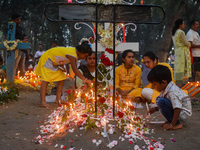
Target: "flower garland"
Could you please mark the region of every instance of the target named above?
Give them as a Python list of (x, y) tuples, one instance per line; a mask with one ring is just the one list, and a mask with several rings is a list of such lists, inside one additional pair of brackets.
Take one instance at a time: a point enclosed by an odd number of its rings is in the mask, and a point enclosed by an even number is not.
[[(4, 46), (8, 49), (6, 50), (13, 50), (17, 47), (18, 43), (20, 40), (12, 41), (7, 41), (7, 40), (3, 42)], [(12, 42), (13, 44), (11, 47), (7, 44), (11, 44)]]
[[(109, 26), (106, 30), (104, 30), (102, 25), (97, 26), (99, 27), (98, 29), (98, 33), (101, 37), (100, 42), (102, 45), (103, 46), (106, 48), (113, 48), (113, 25), (111, 22)], [(120, 24), (116, 24), (116, 31), (118, 31), (118, 29), (120, 26)], [(117, 41), (115, 42), (115, 46), (116, 46), (121, 42)]]

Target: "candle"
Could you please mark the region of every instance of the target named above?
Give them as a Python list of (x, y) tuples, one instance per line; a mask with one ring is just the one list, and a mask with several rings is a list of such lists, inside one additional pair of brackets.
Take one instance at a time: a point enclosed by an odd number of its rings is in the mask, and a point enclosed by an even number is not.
[(18, 70), (18, 75), (17, 76), (19, 80), (19, 78), (20, 70), (19, 72)]
[(85, 108), (86, 109), (87, 108), (87, 104), (88, 96), (89, 95), (85, 94), (86, 95)]
[(125, 31), (125, 27), (122, 23), (123, 33), (123, 43), (126, 43)]
[(104, 117), (103, 121), (104, 131), (105, 136), (107, 134), (106, 131), (106, 119)]
[(72, 104), (70, 102), (70, 114), (72, 110)]
[(141, 5), (143, 5), (143, 0), (141, 0)]
[(116, 112), (118, 112), (117, 105), (117, 101), (115, 101), (115, 106), (116, 104), (115, 108), (116, 106)]
[(91, 90), (92, 95), (92, 99), (94, 97), (93, 92), (93, 90)]
[(77, 121), (79, 118), (79, 113), (77, 113)]
[(68, 3), (72, 3), (72, 0), (68, 0)]

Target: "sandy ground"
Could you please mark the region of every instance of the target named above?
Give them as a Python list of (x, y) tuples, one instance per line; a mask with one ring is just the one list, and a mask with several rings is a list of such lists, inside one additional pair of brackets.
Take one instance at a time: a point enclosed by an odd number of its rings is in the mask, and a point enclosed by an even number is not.
[[(61, 135), (57, 136), (45, 143), (41, 144), (36, 144), (33, 138), (39, 135), (39, 127), (44, 123), (40, 123), (41, 121), (44, 122), (49, 114), (53, 112), (53, 111), (58, 106), (55, 104), (51, 104), (55, 108), (44, 108), (38, 107), (40, 102), (39, 91), (32, 91), (20, 91), (20, 96), (18, 101), (10, 102), (4, 106), (0, 105), (0, 150), (52, 150), (61, 149), (53, 147), (56, 144), (61, 145), (65, 145), (68, 150), (71, 146), (71, 139), (74, 141), (72, 145), (75, 147), (75, 150), (86, 150), (109, 149), (105, 146), (108, 144), (108, 139), (96, 135), (95, 132), (96, 130), (101, 131), (101, 128), (97, 128), (93, 130), (87, 130), (87, 131), (76, 129), (74, 133), (65, 133), (65, 135)], [(147, 124), (148, 128), (154, 129), (155, 133), (147, 135), (150, 139), (160, 140), (167, 150), (198, 150), (200, 146), (200, 118), (199, 120), (200, 112), (200, 105), (195, 105), (193, 108), (193, 114), (192, 116), (183, 127), (182, 129), (174, 131), (164, 131), (160, 126), (160, 124)], [(115, 147), (112, 149), (119, 150), (125, 150), (134, 149), (134, 144), (129, 144), (129, 141), (126, 139), (125, 141), (121, 142)], [(153, 114), (151, 118), (154, 121), (165, 120), (158, 111), (157, 113)], [(110, 135), (110, 140), (117, 140), (122, 133), (118, 130), (116, 134)], [(90, 141), (93, 138), (102, 140), (102, 144), (98, 147)], [(143, 109), (138, 109), (138, 112), (145, 114), (146, 110), (145, 106)], [(145, 145), (142, 141), (138, 141), (136, 144), (141, 145), (139, 146)], [(175, 139), (175, 142), (171, 142), (171, 138)]]

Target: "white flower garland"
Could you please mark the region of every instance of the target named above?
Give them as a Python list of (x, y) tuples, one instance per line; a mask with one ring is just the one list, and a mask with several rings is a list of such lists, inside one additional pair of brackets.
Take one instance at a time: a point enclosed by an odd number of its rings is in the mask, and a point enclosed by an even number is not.
[[(12, 41), (7, 41), (7, 40), (3, 42), (4, 46), (8, 49), (6, 50), (13, 50), (17, 47), (18, 43), (20, 40)], [(10, 47), (8, 44), (9, 44), (12, 43), (14, 44)]]

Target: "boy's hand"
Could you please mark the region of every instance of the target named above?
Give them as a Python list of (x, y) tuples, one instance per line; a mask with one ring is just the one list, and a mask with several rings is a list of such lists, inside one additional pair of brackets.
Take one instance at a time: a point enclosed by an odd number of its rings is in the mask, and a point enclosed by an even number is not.
[(149, 112), (146, 113), (149, 114), (147, 113), (153, 114), (156, 110), (154, 106), (153, 108), (151, 108), (150, 107)]

